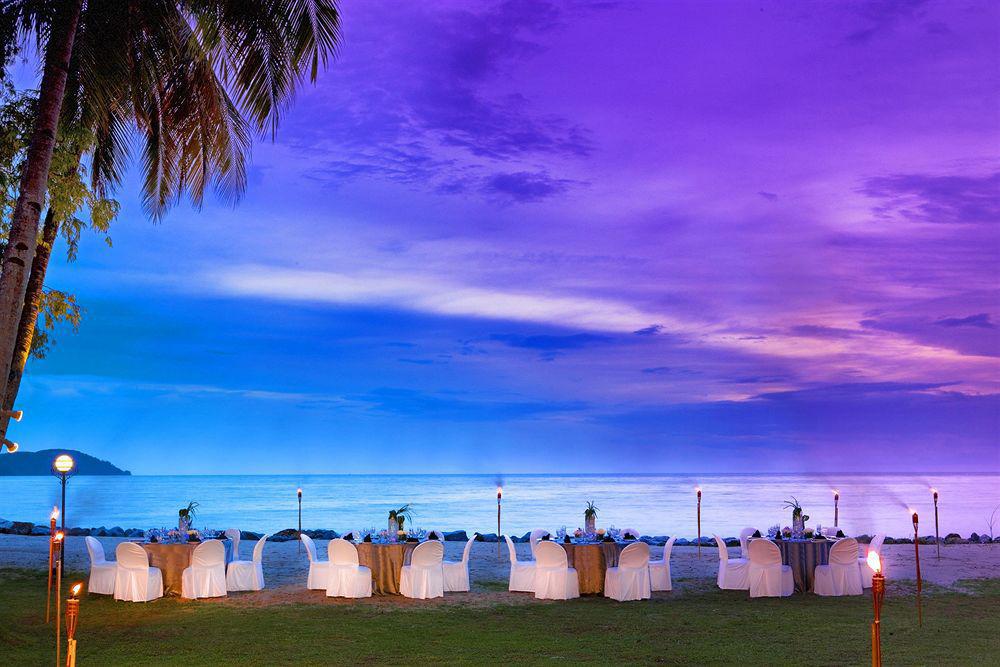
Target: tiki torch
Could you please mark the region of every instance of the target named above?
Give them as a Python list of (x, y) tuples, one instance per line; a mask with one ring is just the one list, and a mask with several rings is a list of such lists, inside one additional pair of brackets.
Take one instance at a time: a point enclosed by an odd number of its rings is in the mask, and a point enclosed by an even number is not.
[(68, 637), (66, 667), (75, 667), (76, 663), (76, 646), (75, 633), (79, 616), (79, 607), (80, 601), (79, 596), (83, 586), (82, 581), (72, 586), (69, 597), (66, 602), (66, 629)]
[(936, 489), (932, 488), (933, 501), (934, 505), (935, 529), (935, 541), (937, 554), (937, 558), (940, 559), (940, 544), (939, 529), (938, 506), (939, 493)]
[(46, 625), (50, 619), (51, 596), (53, 573), (54, 543), (56, 532), (56, 524), (59, 513), (58, 507), (54, 507), (50, 517), (50, 536), (49, 547), (48, 570), (47, 596), (46, 611)]
[(55, 628), (56, 636), (56, 666), (59, 667), (60, 663), (61, 645), (61, 630), (60, 626), (61, 604), (61, 588), (62, 566), (62, 560), (59, 556), (63, 546), (63, 541), (64, 535), (61, 531), (56, 533), (53, 539), (55, 560), (56, 564), (56, 605), (55, 616), (56, 624)]
[(919, 556), (918, 516), (917, 511), (912, 511), (912, 519), (914, 531), (915, 562), (916, 566), (916, 599), (918, 615), (918, 626), (922, 626), (922, 606), (921, 599), (922, 583)]
[(700, 560), (701, 554), (701, 523), (700, 519), (701, 505), (702, 491), (699, 486), (695, 488), (697, 501), (696, 506), (697, 528), (697, 541), (698, 557)]
[(297, 552), (301, 552), (302, 518), (302, 489), (298, 487), (297, 491), (298, 509), (298, 537)]
[(497, 490), (497, 556), (499, 561), (501, 554), (501, 548), (500, 544), (501, 536), (501, 515), (502, 493), (502, 487), (498, 485)]
[(834, 499), (835, 512), (834, 517), (834, 528), (837, 528), (839, 524), (839, 493), (838, 489), (833, 491)]
[(881, 667), (882, 662), (881, 657), (880, 618), (882, 602), (885, 588), (885, 580), (881, 570), (881, 561), (877, 552), (870, 550), (867, 557), (867, 564), (874, 572), (872, 579), (872, 590), (874, 617), (871, 627), (872, 655), (872, 667)]

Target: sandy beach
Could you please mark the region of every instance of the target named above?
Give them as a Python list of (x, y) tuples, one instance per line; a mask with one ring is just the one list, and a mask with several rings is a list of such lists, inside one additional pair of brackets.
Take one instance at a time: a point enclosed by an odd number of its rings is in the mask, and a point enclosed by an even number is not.
[[(344, 604), (342, 600), (329, 599), (320, 591), (306, 591), (307, 558), (296, 542), (269, 542), (264, 550), (263, 565), (267, 590), (257, 593), (237, 593), (228, 598), (228, 603), (258, 605), (298, 602)], [(940, 559), (936, 559), (934, 546), (921, 546), (921, 571), (925, 586), (925, 593), (933, 594), (935, 586), (967, 593), (961, 581), (995, 577), (1000, 567), (1000, 545), (942, 545)], [(532, 601), (531, 595), (506, 592), (509, 564), (506, 548), (502, 549), (498, 560), (496, 543), (475, 543), (470, 556), (471, 593), (448, 594), (445, 599), (434, 602), (409, 600), (399, 597), (377, 597), (357, 603), (411, 605), (511, 601)], [(674, 547), (671, 564), (674, 589), (673, 593), (656, 593), (655, 596), (683, 596), (685, 592), (714, 586), (719, 561), (716, 548), (703, 548), (700, 560), (695, 547)], [(47, 540), (39, 537), (10, 535), (0, 535), (0, 568), (23, 568), (45, 570), (47, 558)], [(899, 544), (883, 546), (889, 595), (896, 591), (909, 591), (915, 578), (914, 545)], [(90, 567), (83, 537), (69, 537), (66, 548), (66, 567), (68, 572), (84, 572)], [(459, 560), (465, 543), (448, 541), (445, 545), (445, 559)], [(100, 538), (109, 559), (122, 538)], [(243, 540), (240, 547), (241, 557), (249, 560), (254, 541)], [(530, 549), (526, 543), (516, 544), (519, 559), (530, 558)], [(652, 557), (657, 559), (662, 553), (662, 547), (651, 547)], [(327, 542), (319, 540), (316, 545), (320, 553), (325, 554)], [(737, 557), (739, 549), (729, 548), (730, 557)]]

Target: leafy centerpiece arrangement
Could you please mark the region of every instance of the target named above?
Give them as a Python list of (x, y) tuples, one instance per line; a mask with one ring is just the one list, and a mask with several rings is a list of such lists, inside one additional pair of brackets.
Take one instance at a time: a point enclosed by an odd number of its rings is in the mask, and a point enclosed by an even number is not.
[(593, 501), (589, 501), (584, 511), (585, 526), (585, 532), (592, 534), (596, 532), (596, 522), (598, 514), (598, 510)]
[(178, 511), (178, 530), (182, 533), (186, 533), (190, 531), (196, 516), (196, 511), (199, 505), (198, 502), (190, 501), (186, 507), (182, 508)]
[(794, 496), (789, 500), (785, 501), (784, 508), (792, 510), (792, 524), (791, 537), (798, 539), (805, 535), (805, 522), (809, 520), (809, 515), (805, 515), (799, 502)]
[(399, 508), (390, 510), (388, 514), (388, 531), (390, 535), (399, 535), (401, 531), (405, 537), (405, 523), (412, 520), (412, 506), (408, 503)]

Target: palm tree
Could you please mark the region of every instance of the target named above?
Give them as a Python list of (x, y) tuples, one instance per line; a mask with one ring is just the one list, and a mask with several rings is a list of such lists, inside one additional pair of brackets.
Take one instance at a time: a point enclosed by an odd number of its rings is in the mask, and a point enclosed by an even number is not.
[[(29, 274), (38, 239), (38, 230), (60, 117), (72, 117), (94, 133), (91, 174), (94, 189), (101, 194), (119, 184), (130, 159), (129, 138), (133, 130), (141, 135), (144, 203), (151, 216), (158, 218), (186, 192), (197, 207), (210, 184), (223, 197), (235, 202), (245, 189), (245, 164), (253, 129), (273, 136), (283, 110), (307, 75), (313, 81), (338, 47), (340, 18), (333, 0), (89, 0), (84, 10), (80, 0), (0, 0), (0, 26), (15, 25), (19, 35), (44, 44), (45, 60), (34, 131), (28, 148), (0, 277), (0, 396), (12, 401), (6, 390)], [(0, 418), (0, 435), (6, 432), (7, 418)]]

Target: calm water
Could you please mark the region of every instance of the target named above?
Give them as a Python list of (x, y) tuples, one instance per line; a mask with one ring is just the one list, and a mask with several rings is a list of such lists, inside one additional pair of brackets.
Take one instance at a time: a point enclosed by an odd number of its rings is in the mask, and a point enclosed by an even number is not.
[[(781, 507), (785, 498), (795, 495), (811, 517), (808, 524), (833, 524), (833, 487), (840, 490), (840, 526), (852, 534), (882, 532), (901, 537), (912, 531), (906, 507), (913, 507), (921, 514), (921, 534), (933, 534), (932, 485), (940, 491), (941, 534), (987, 532), (990, 514), (1000, 503), (1000, 474), (883, 475), (687, 475), (663, 475), (509, 475), (504, 477), (503, 531), (521, 534), (535, 528), (579, 527), (585, 502), (592, 499), (600, 509), (598, 526), (631, 527), (648, 534), (696, 535), (694, 485), (703, 488), (702, 533), (732, 535), (748, 524), (764, 529), (775, 523), (790, 524), (790, 513)], [(416, 527), (496, 532), (496, 475), (322, 475), (312, 476), (280, 475), (276, 476), (185, 476), (73, 477), (67, 492), (67, 526), (140, 527), (176, 525), (177, 510), (192, 499), (200, 503), (196, 527), (232, 527), (269, 532), (296, 526), (296, 487), (303, 488), (303, 523), (306, 528), (350, 529), (385, 525), (387, 510), (411, 502)], [(59, 495), (59, 482), (53, 477), (0, 477), (4, 501), (0, 517), (44, 523)], [(995, 531), (1000, 534), (1000, 510)]]

